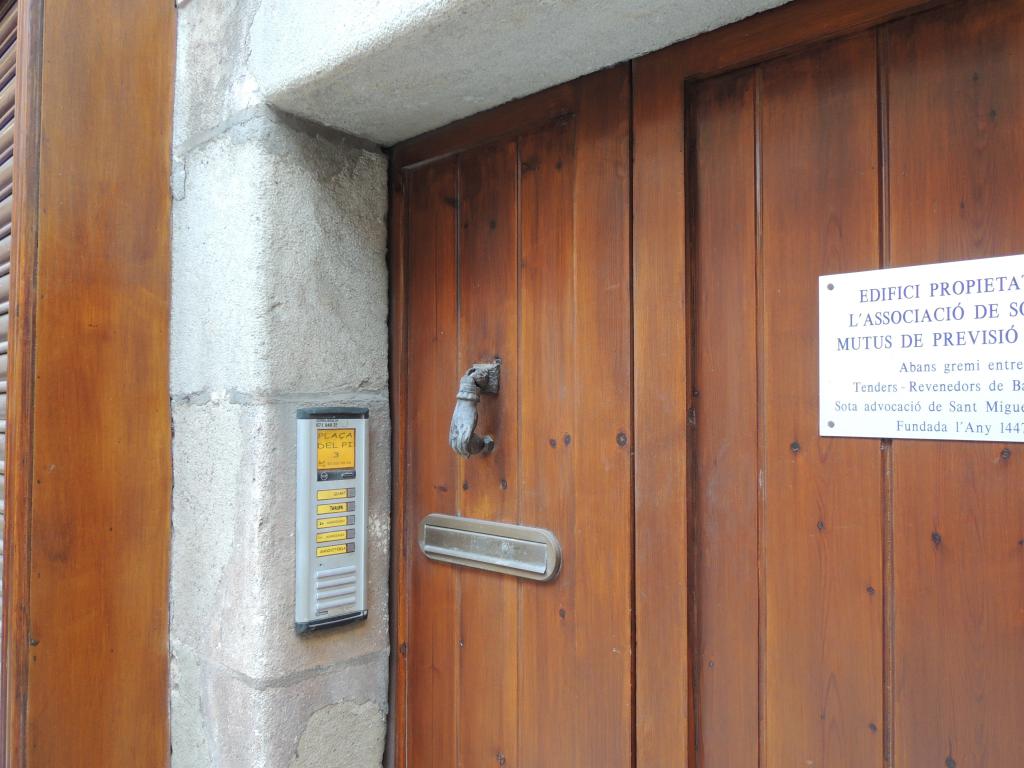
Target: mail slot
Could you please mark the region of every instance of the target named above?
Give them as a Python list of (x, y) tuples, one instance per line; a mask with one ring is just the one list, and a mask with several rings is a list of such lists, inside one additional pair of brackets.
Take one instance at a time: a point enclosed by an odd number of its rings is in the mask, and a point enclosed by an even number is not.
[(426, 557), (433, 560), (540, 581), (549, 581), (557, 577), (561, 564), (561, 547), (555, 535), (549, 530), (518, 525), (439, 514), (431, 514), (424, 519), (420, 531), (420, 548)]

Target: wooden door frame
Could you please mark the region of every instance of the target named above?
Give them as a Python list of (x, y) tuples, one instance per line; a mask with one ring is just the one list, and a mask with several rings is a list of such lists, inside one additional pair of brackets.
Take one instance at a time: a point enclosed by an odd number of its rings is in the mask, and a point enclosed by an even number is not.
[[(867, 0), (853, 5), (845, 0), (797, 0), (788, 4), (647, 55), (632, 61), (632, 115), (633, 149), (632, 187), (634, 508), (635, 692), (636, 765), (684, 765), (690, 763), (694, 736), (690, 682), (688, 541), (693, 477), (689, 414), (692, 408), (689, 255), (687, 239), (691, 217), (686, 198), (686, 156), (685, 91), (688, 83), (757, 63), (956, 0)], [(389, 242), (391, 403), (393, 424), (392, 569), (392, 651), (390, 751), (396, 766), (405, 765), (399, 733), (404, 729), (406, 706), (399, 696), (406, 684), (403, 647), (406, 587), (405, 478), (408, 450), (405, 440), (407, 378), (405, 372), (406, 284), (403, 170), (560, 117), (572, 111), (572, 83), (566, 83), (465, 119), (397, 145), (391, 153)]]
[[(176, 18), (173, 3), (101, 0), (99, 6), (63, 0), (18, 0), (15, 162), (3, 591), (2, 764), (7, 768), (51, 764), (55, 750), (99, 761), (159, 766), (169, 763), (168, 654), (171, 445), (169, 392), (170, 166)], [(91, 597), (89, 605), (71, 605), (56, 597), (62, 589)], [(61, 452), (77, 440), (94, 448)]]

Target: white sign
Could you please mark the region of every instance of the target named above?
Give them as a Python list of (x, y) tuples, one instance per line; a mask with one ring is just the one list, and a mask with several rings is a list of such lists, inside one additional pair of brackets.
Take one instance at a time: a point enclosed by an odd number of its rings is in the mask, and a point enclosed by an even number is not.
[(819, 277), (819, 327), (820, 435), (831, 436), (1013, 442), (1024, 441), (1024, 255), (985, 259)]

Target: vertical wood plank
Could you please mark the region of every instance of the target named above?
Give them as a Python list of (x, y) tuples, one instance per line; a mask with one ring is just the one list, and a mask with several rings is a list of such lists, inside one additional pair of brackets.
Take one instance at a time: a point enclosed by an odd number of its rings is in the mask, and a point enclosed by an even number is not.
[(575, 536), (575, 606), (577, 675), (574, 695), (586, 704), (586, 716), (577, 717), (573, 731), (579, 745), (576, 764), (628, 766), (632, 760), (633, 723), (632, 650), (633, 561), (631, 377), (630, 152), (630, 69), (621, 65), (580, 81), (580, 105), (577, 120), (577, 141), (573, 278), (575, 284), (574, 333), (576, 375), (574, 427), (569, 436), (554, 434), (573, 461), (575, 512)]
[(410, 557), (409, 601), (412, 609), (408, 635), (408, 668), (407, 757), (410, 766), (434, 766), (446, 768), (456, 765), (457, 620), (454, 567), (426, 560), (419, 552), (417, 542), (420, 521), (429, 513), (456, 513), (456, 465), (447, 438), (454, 397), (458, 384), (457, 345), (457, 160), (450, 157), (409, 173), (406, 191), (409, 200), (407, 258), (408, 285), (416, 287), (408, 295), (408, 370), (415, 375), (415, 385), (408, 386), (408, 414), (406, 444), (415, 448), (407, 453), (406, 547)]
[(701, 84), (690, 96), (694, 180), (692, 186), (695, 336), (694, 399), (696, 413), (694, 527), (691, 546), (694, 625), (693, 640), (697, 752), (700, 766), (757, 766), (759, 731), (758, 415), (756, 241), (755, 224), (754, 73), (749, 69)]
[(635, 584), (635, 676), (636, 765), (641, 766), (688, 765), (690, 753), (688, 610), (687, 580), (689, 461), (688, 423), (690, 354), (685, 249), (685, 159), (683, 133), (684, 93), (680, 71), (672, 57), (648, 56), (633, 63), (633, 269)]
[(168, 391), (169, 239), (170, 197), (168, 188), (175, 17), (172, 5), (103, 0), (89, 6), (56, 0), (30, 10), (44, 15), (38, 57), (24, 60), (28, 67), (39, 66), (38, 95), (24, 101), (40, 132), (35, 181), (18, 178), (37, 190), (36, 239), (18, 244), (22, 280), (35, 267), (34, 339), (18, 380), (31, 368), (34, 390), (30, 416), (18, 428), (31, 431), (32, 492), (27, 506), (12, 511), (27, 527), (31, 561), (26, 632), (12, 638), (13, 652), (27, 658), (23, 762), (29, 765), (58, 765), (76, 754), (102, 765), (165, 765), (169, 756), (167, 709), (167, 605), (170, 496), (170, 425)]
[[(464, 153), (460, 161), (459, 373), (478, 362), (502, 361), (500, 393), (496, 397), (482, 396), (477, 433), (495, 436), (495, 452), (462, 461), (462, 484), (459, 489), (459, 514), (478, 519), (517, 523), (518, 513), (518, 302), (517, 144), (513, 139)], [(518, 580), (504, 575), (468, 570), (461, 573), (460, 695), (460, 733), (459, 766), (519, 765), (517, 752), (518, 614)]]
[(575, 390), (578, 383), (574, 344), (573, 228), (576, 124), (568, 118), (520, 139), (520, 196), (521, 236), (519, 337), (521, 418), (520, 447), (520, 523), (552, 529), (563, 546), (563, 572), (550, 584), (521, 583), (519, 690), (520, 694), (519, 765), (579, 765), (576, 730), (579, 707), (575, 600), (580, 577), (576, 555), (573, 451), (570, 441), (575, 419)]
[(801, 56), (764, 65), (761, 97), (762, 227), (761, 321), (762, 357), (763, 564), (766, 620), (765, 655), (765, 752), (767, 766), (824, 765), (871, 766), (882, 765), (882, 465), (878, 441), (818, 438), (817, 278), (820, 274), (876, 268), (879, 264), (877, 90), (875, 36), (868, 34), (839, 41)]
[[(1004, 460), (1001, 445), (899, 441), (894, 445), (895, 765), (996, 766), (1024, 765), (1024, 652), (1024, 502), (1019, 445)], [(893, 24), (889, 31), (891, 251), (894, 267), (1024, 252), (1024, 133), (1024, 3), (1001, 0), (994, 2), (968, 2)]]

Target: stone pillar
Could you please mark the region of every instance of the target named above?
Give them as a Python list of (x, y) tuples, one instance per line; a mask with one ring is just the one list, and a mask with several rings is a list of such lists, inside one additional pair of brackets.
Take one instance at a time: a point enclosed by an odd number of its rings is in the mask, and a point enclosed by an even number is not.
[[(174, 476), (171, 599), (171, 731), (174, 768), (280, 768), (287, 766), (366, 768), (381, 765), (385, 738), (388, 685), (388, 590), (390, 433), (387, 388), (386, 158), (375, 146), (277, 113), (263, 102), (258, 83), (247, 73), (249, 34), (256, 0), (179, 2), (178, 68), (175, 109), (171, 374)], [(304, 405), (359, 404), (371, 408), (371, 456), (368, 516), (368, 621), (299, 637), (293, 632), (295, 409)]]

